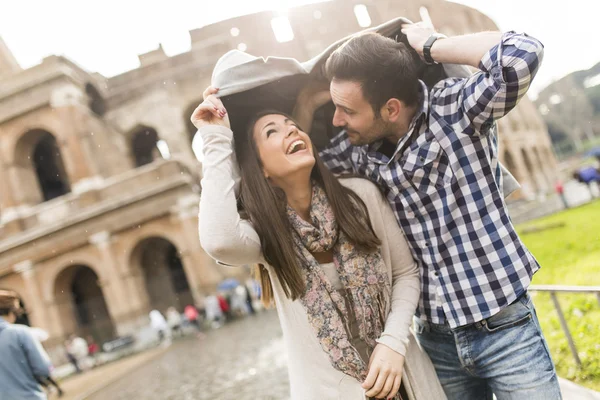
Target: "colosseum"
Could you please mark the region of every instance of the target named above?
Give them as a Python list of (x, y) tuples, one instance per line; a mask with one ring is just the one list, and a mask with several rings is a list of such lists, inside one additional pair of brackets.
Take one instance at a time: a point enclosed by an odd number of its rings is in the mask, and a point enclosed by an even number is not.
[[(263, 12), (224, 21), (190, 31), (191, 51), (172, 57), (166, 56), (160, 44), (156, 50), (139, 55), (140, 67), (110, 78), (86, 71), (65, 57), (49, 56), (36, 66), (23, 70), (0, 39), (0, 287), (18, 291), (26, 307), (30, 324), (48, 330), (51, 339), (44, 343), (53, 357), (60, 357), (62, 340), (71, 333), (91, 334), (100, 342), (119, 336), (134, 334), (147, 323), (148, 311), (174, 305), (180, 309), (212, 291), (221, 279), (248, 271), (218, 267), (201, 249), (197, 234), (200, 167), (192, 152), (190, 143), (195, 132), (188, 119), (210, 80), (213, 64), (228, 50), (237, 48), (256, 55), (275, 55), (307, 60), (344, 36), (399, 16), (419, 20), (419, 7), (426, 6), (438, 30), (449, 35), (497, 29), (492, 20), (476, 10), (441, 0), (412, 1), (370, 0), (359, 2), (340, 0), (293, 8), (287, 18), (294, 37), (279, 41), (271, 27), (274, 12)], [(526, 99), (500, 123), (501, 159), (523, 186), (517, 197), (529, 197), (549, 189), (556, 174), (556, 164), (547, 130), (531, 101)]]

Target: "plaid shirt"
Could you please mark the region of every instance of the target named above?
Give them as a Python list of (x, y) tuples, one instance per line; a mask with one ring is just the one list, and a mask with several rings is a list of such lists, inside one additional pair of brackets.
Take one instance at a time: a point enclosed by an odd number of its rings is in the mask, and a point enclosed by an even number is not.
[(481, 71), (468, 78), (449, 78), (438, 83), (429, 91), (422, 81), (422, 103), (407, 133), (399, 142), (391, 158), (379, 152), (382, 141), (364, 146), (351, 146), (344, 130), (321, 153), (324, 163), (335, 173), (357, 173), (370, 179), (385, 189), (386, 195), (405, 234), (414, 257), (420, 264), (422, 292), (417, 313), (422, 318), (437, 324), (448, 324), (453, 328), (480, 321), (494, 315), (525, 292), (540, 265), (519, 238), (509, 217), (502, 189), (502, 177), (498, 161), (498, 147), (495, 120), (509, 112), (526, 92), (542, 60), (543, 44), (526, 34), (504, 33), (500, 43), (486, 53), (479, 65)]

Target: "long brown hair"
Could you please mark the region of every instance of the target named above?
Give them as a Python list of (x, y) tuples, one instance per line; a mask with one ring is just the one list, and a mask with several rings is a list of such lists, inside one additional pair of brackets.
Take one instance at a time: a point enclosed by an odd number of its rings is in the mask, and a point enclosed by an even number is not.
[[(265, 115), (273, 114), (282, 115), (292, 120), (290, 116), (280, 111), (266, 110), (254, 115), (247, 127), (246, 136), (236, 137), (235, 149), (241, 173), (240, 201), (241, 215), (252, 223), (260, 238), (264, 258), (273, 267), (287, 297), (294, 300), (304, 295), (305, 285), (301, 271), (302, 266), (293, 239), (293, 229), (287, 217), (287, 203), (283, 190), (272, 186), (264, 176), (258, 150), (253, 135), (254, 124)], [(311, 173), (311, 179), (324, 189), (339, 226), (353, 244), (363, 251), (375, 251), (381, 243), (372, 227), (365, 204), (353, 191), (343, 186), (322, 162), (314, 145), (313, 152), (316, 162)], [(271, 282), (265, 266), (259, 263), (257, 271), (262, 290), (262, 300), (265, 305), (271, 305), (273, 298)]]

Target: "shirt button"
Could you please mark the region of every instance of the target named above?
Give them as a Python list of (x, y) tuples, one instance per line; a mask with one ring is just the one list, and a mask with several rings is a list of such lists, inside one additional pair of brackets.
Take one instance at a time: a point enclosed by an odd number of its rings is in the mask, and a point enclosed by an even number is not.
[(431, 245), (431, 243), (429, 242), (427, 242), (425, 243), (426, 247), (430, 247)]
[(435, 278), (436, 277), (440, 276), (439, 275), (439, 274), (436, 270), (434, 273)]

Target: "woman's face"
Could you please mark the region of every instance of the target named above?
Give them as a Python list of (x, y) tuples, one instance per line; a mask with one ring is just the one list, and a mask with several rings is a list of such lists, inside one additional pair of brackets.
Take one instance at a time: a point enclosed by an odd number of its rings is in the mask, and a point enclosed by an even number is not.
[(275, 185), (279, 186), (292, 176), (305, 173), (308, 178), (315, 163), (312, 144), (308, 135), (299, 129), (295, 122), (283, 115), (275, 114), (269, 114), (258, 119), (253, 128), (253, 135), (263, 167), (263, 174)]

